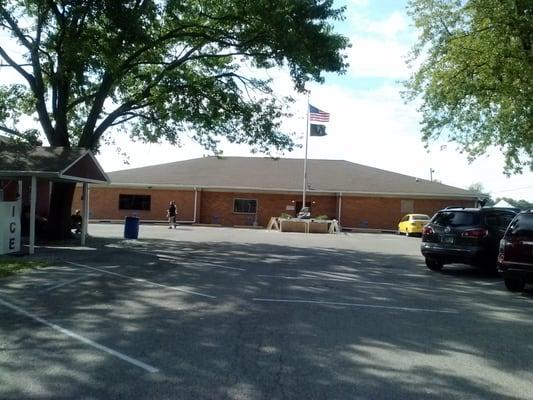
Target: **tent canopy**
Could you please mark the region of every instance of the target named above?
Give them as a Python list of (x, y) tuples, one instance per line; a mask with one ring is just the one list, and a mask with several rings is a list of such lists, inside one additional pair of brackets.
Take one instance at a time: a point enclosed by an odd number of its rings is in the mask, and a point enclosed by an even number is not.
[(503, 199), (499, 201), (492, 207), (510, 208), (516, 208), (504, 200)]

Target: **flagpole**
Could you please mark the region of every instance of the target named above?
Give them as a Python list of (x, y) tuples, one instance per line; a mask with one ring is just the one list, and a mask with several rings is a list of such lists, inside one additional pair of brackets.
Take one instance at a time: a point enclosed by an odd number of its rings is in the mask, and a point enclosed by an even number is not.
[(310, 94), (309, 90), (307, 93), (307, 114), (306, 112), (307, 118), (307, 127), (306, 132), (305, 151), (304, 166), (303, 181), (303, 185), (302, 208), (306, 206), (306, 200), (307, 178), (307, 163), (308, 149), (309, 127), (309, 111), (310, 107), (309, 100), (309, 92)]

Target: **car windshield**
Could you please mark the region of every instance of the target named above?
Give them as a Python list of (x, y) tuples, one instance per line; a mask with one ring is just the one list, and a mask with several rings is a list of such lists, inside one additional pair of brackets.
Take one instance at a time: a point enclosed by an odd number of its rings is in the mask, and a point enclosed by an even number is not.
[(417, 215), (412, 215), (412, 220), (418, 220), (422, 221), (429, 220), (429, 216), (421, 214), (415, 214)]
[(432, 222), (439, 225), (456, 227), (461, 226), (470, 226), (475, 225), (479, 223), (479, 214), (477, 213), (457, 211), (445, 211), (437, 214)]

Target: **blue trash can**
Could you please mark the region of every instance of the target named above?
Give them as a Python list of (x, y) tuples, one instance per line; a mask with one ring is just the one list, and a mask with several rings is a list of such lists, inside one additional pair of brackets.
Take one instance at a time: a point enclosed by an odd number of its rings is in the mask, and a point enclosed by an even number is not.
[(138, 238), (139, 228), (139, 220), (141, 220), (137, 217), (126, 217), (125, 219), (124, 232), (124, 238), (127, 239), (136, 239)]

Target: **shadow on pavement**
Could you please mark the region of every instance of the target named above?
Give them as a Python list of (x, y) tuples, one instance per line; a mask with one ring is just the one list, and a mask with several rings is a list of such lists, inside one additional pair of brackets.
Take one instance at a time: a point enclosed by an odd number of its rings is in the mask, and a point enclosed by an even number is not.
[[(0, 358), (3, 372), (0, 378), (0, 397), (7, 399), (23, 398), (62, 398), (305, 399), (513, 399), (527, 398), (533, 347), (523, 339), (532, 336), (531, 291), (520, 297), (506, 292), (499, 278), (465, 267), (455, 267), (441, 274), (427, 271), (421, 258), (325, 248), (302, 249), (270, 244), (200, 243), (153, 240), (140, 242), (109, 239), (92, 239), (87, 250), (56, 246), (39, 249), (38, 258), (51, 260), (50, 275), (57, 279), (59, 273), (95, 274), (90, 279), (46, 293), (35, 290), (39, 281), (31, 273), (0, 282), (0, 295), (44, 318), (160, 368), (154, 375), (88, 348), (25, 317), (0, 308), (1, 326)], [(217, 297), (212, 300), (181, 292), (175, 292), (63, 263), (68, 260), (171, 286), (187, 288)], [(260, 302), (254, 299), (306, 299), (354, 304), (354, 306)], [(434, 311), (406, 311), (399, 308), (425, 309)], [(384, 306), (380, 308), (359, 307), (355, 304)]]

